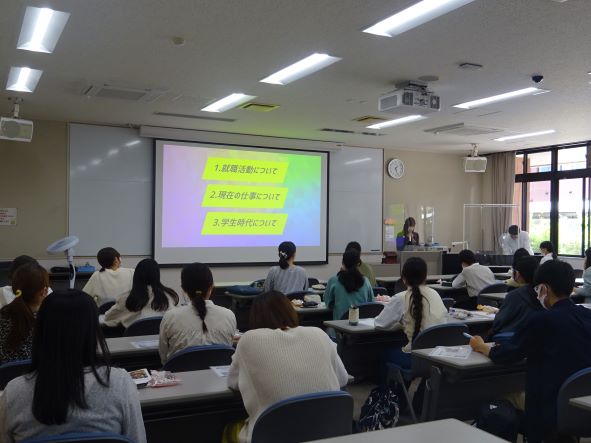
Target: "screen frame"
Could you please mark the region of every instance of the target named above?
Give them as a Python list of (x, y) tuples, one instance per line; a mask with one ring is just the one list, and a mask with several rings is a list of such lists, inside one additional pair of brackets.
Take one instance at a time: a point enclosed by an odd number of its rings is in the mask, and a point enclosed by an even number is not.
[[(152, 258), (155, 259), (156, 241), (156, 216), (157, 206), (156, 202), (157, 180), (157, 145), (159, 141), (166, 145), (167, 142), (176, 143), (180, 143), (192, 145), (200, 144), (212, 146), (228, 146), (242, 148), (252, 148), (266, 150), (293, 151), (306, 153), (307, 152), (326, 154), (326, 215), (324, 260), (319, 260), (297, 261), (297, 265), (327, 265), (329, 256), (329, 230), (330, 208), (330, 151), (319, 149), (289, 148), (285, 147), (263, 146), (252, 144), (223, 143), (194, 140), (187, 140), (167, 138), (153, 138), (153, 196), (152, 221)], [(278, 261), (270, 262), (237, 262), (209, 263), (205, 262), (204, 264), (210, 267), (265, 267), (277, 265)], [(177, 263), (170, 263), (158, 264), (162, 268), (179, 268), (189, 263), (187, 262), (179, 262)]]

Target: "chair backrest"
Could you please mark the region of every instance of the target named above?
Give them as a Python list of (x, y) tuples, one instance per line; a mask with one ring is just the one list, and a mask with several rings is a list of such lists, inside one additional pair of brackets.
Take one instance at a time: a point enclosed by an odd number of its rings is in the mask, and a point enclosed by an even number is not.
[(442, 298), (442, 301), (447, 310), (448, 310), (454, 306), (456, 302), (455, 299), (451, 298)]
[(374, 287), (372, 288), (374, 296), (374, 297), (380, 295), (388, 295), (388, 292), (386, 288), (377, 286), (379, 287)]
[(93, 443), (91, 442), (100, 443), (134, 443), (130, 439), (122, 435), (113, 433), (68, 433), (66, 434), (49, 436), (45, 437), (38, 437), (21, 441), (24, 443)]
[(397, 293), (403, 292), (407, 290), (408, 289), (406, 285), (404, 283), (401, 277), (395, 283), (394, 288), (394, 292)]
[(231, 364), (234, 348), (227, 345), (206, 345), (202, 346), (193, 346), (177, 352), (172, 355), (164, 365), (162, 369), (174, 372), (201, 370), (207, 369), (211, 366), (222, 366)]
[(251, 443), (275, 443), (279, 441), (283, 443), (295, 443), (328, 438), (351, 434), (352, 430), (353, 410), (353, 399), (350, 394), (342, 391), (332, 391), (328, 392), (321, 392), (292, 397), (269, 406), (259, 417), (253, 427)]
[(111, 300), (103, 303), (98, 307), (99, 313), (99, 315), (105, 314), (108, 310), (116, 304), (116, 302), (115, 300)]
[(262, 289), (264, 285), (265, 279), (260, 279), (253, 281), (250, 285), (250, 286), (255, 288)]
[(492, 293), (503, 293), (508, 292), (509, 288), (505, 283), (501, 282), (499, 283), (495, 283), (487, 286), (482, 289), (479, 293), (479, 294)]
[(306, 294), (307, 295), (311, 294), (314, 292), (306, 291), (297, 291), (293, 292), (285, 294), (288, 299), (291, 300), (298, 299), (303, 301)]
[(308, 279), (308, 286), (311, 287), (320, 283), (318, 279), (316, 278), (311, 277), (309, 278)]
[(25, 360), (19, 360), (10, 362), (0, 365), (0, 390), (4, 390), (6, 386), (11, 380), (20, 376), (24, 374), (29, 371), (31, 364), (31, 359)]
[[(367, 302), (369, 303), (364, 303), (357, 305), (359, 309), (359, 318), (374, 318), (378, 316), (384, 308), (385, 305), (383, 303), (375, 302)], [(348, 311), (343, 314), (344, 315), (340, 318), (344, 320), (348, 319)]]
[(156, 316), (140, 319), (136, 321), (126, 328), (123, 335), (127, 336), (158, 335), (160, 328), (160, 324), (162, 320), (162, 316)]
[(459, 323), (450, 323), (432, 326), (420, 332), (413, 342), (412, 347), (414, 349), (420, 349), (433, 348), (437, 346), (451, 346), (464, 345), (468, 343), (468, 339), (462, 335), (468, 332), (468, 328), (465, 324)]
[(558, 393), (557, 416), (557, 423), (558, 431), (565, 434), (574, 435), (578, 437), (591, 437), (591, 423), (589, 419), (589, 412), (576, 407), (569, 404), (570, 399), (578, 397), (591, 395), (591, 367), (579, 371), (568, 378), (562, 385)]

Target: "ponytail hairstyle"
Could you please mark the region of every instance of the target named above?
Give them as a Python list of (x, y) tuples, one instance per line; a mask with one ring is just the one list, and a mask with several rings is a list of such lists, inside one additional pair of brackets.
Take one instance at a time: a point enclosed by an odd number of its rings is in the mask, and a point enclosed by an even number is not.
[(8, 281), (11, 282), (14, 275), (17, 269), (21, 266), (25, 264), (32, 263), (38, 263), (36, 259), (27, 255), (20, 255), (13, 260), (8, 269), (7, 274)]
[(412, 339), (414, 340), (421, 330), (424, 306), (423, 305), (423, 296), (419, 287), (425, 283), (427, 276), (427, 264), (422, 258), (412, 257), (405, 262), (401, 273), (405, 283), (411, 292), (410, 303), (409, 309), (415, 325)]
[(7, 338), (6, 345), (8, 349), (14, 351), (19, 348), (31, 333), (35, 322), (35, 317), (30, 306), (34, 301), (37, 294), (49, 286), (49, 279), (47, 271), (36, 262), (24, 264), (18, 267), (12, 277), (12, 289), (16, 297), (11, 303), (3, 307), (0, 311), (2, 316), (10, 319), (11, 323), (11, 328)]
[(203, 332), (207, 332), (207, 326), (205, 322), (207, 311), (205, 301), (208, 294), (213, 286), (213, 277), (211, 271), (205, 264), (199, 263), (192, 263), (184, 267), (181, 272), (181, 287), (189, 297), (202, 322), (202, 328)]
[(278, 249), (279, 261), (279, 265), (281, 269), (287, 269), (289, 266), (288, 260), (295, 256), (296, 251), (296, 247), (294, 243), (290, 241), (284, 241), (279, 245)]
[(163, 286), (160, 280), (160, 271), (158, 263), (150, 258), (140, 260), (134, 271), (132, 288), (125, 304), (127, 309), (132, 312), (137, 312), (142, 310), (148, 302), (149, 298), (149, 291), (148, 286), (151, 287), (154, 297), (151, 304), (151, 308), (155, 311), (162, 312), (168, 310), (169, 306), (167, 295), (173, 299), (176, 306), (179, 301), (179, 297), (173, 289)]
[(111, 247), (107, 247), (98, 251), (97, 256), (97, 260), (101, 267), (99, 272), (103, 272), (107, 269), (112, 267), (116, 259), (120, 259), (120, 255), (118, 251)]
[(552, 258), (555, 259), (557, 258), (557, 254), (556, 254), (554, 246), (552, 242), (550, 241), (543, 241), (539, 246), (540, 249), (545, 249), (550, 253), (552, 254)]
[(358, 268), (361, 262), (360, 257), (360, 253), (355, 249), (347, 249), (343, 255), (342, 263), (345, 269), (340, 271), (337, 275), (339, 281), (345, 288), (348, 293), (354, 292), (361, 288), (364, 284), (364, 277), (361, 273)]

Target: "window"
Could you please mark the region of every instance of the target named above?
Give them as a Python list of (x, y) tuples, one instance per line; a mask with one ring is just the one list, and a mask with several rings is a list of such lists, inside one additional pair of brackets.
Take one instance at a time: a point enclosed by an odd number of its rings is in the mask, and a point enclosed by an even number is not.
[(516, 180), (514, 191), (514, 203), (521, 205), (521, 217), (517, 224), (529, 232), (532, 246), (535, 252), (542, 241), (548, 240), (552, 241), (561, 255), (582, 256), (586, 248), (591, 247), (591, 159), (588, 154), (591, 150), (591, 141), (576, 145), (548, 147), (544, 149), (526, 150), (517, 153), (515, 166)]

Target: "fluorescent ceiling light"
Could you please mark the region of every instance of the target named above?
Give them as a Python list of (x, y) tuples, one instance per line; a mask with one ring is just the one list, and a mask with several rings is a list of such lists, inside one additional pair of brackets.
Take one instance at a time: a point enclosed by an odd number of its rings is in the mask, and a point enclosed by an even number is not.
[(423, 0), (389, 17), (366, 29), (363, 32), (381, 36), (392, 37), (425, 23), (474, 1), (475, 0)]
[(325, 54), (315, 53), (259, 81), (265, 83), (281, 85), (285, 85), (326, 67), (342, 59)]
[(213, 103), (200, 110), (210, 112), (223, 112), (233, 108), (257, 97), (240, 93), (234, 93)]
[(529, 88), (522, 89), (501, 94), (489, 97), (471, 101), (455, 105), (453, 107), (464, 109), (470, 109), (485, 105), (492, 103), (506, 100), (518, 97), (529, 95), (536, 95), (550, 91), (534, 87), (527, 87)]
[(550, 134), (557, 132), (553, 129), (550, 130), (547, 130), (529, 133), (510, 136), (502, 137), (494, 139), (494, 141), (496, 141), (500, 142), (519, 139), (532, 137)]
[(379, 123), (368, 126), (366, 128), (373, 129), (380, 129), (393, 126), (396, 126), (424, 119), (427, 118), (421, 115), (411, 115), (404, 117), (400, 118)]
[(25, 13), (17, 46), (18, 49), (37, 52), (52, 53), (69, 18), (69, 13), (57, 11), (47, 8), (27, 7)]
[(43, 71), (29, 68), (27, 67), (11, 67), (8, 78), (6, 89), (11, 91), (24, 92), (30, 93), (34, 91), (38, 83)]

